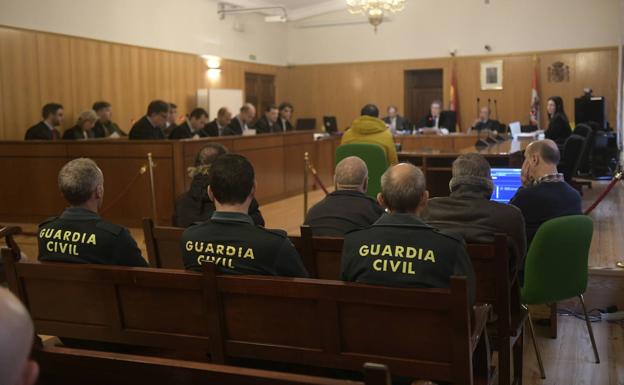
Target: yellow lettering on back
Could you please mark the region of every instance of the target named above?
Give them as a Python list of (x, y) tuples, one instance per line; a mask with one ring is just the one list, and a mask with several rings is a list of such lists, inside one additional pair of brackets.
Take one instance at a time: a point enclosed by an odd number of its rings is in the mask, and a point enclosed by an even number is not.
[(89, 244), (96, 245), (96, 238), (95, 234), (91, 234), (87, 240), (87, 242), (85, 243)]
[(246, 258), (255, 259), (253, 251), (253, 249), (249, 248), (248, 248), (245, 253), (243, 257), (246, 259)]
[(435, 256), (432, 250), (428, 250), (424, 258), (425, 261), (432, 261), (430, 262), (435, 263)]
[(369, 254), (369, 250), (367, 245), (362, 245), (359, 250), (359, 255), (363, 257), (368, 255)]

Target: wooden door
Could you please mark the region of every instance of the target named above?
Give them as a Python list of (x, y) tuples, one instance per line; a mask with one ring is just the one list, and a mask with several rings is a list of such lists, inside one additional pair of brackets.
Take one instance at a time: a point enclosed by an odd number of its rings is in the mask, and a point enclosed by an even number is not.
[(268, 106), (275, 104), (275, 76), (271, 75), (252, 73), (245, 73), (245, 98), (247, 102), (253, 104), (257, 109), (256, 119), (260, 117)]
[(411, 70), (405, 71), (405, 116), (410, 122), (415, 123), (417, 122), (429, 113), (430, 106), (432, 101), (437, 100), (442, 101), (443, 95), (443, 69), (429, 69), (427, 70)]

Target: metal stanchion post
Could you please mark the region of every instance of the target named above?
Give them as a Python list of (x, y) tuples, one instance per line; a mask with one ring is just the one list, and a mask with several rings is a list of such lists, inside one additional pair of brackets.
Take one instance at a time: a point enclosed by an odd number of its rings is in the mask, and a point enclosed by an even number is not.
[(148, 155), (148, 166), (150, 183), (149, 183), (151, 199), (152, 214), (153, 218), (154, 224), (158, 224), (158, 219), (157, 212), (155, 192), (154, 176), (153, 169), (155, 166), (152, 159), (152, 154), (151, 151)]
[(308, 210), (308, 180), (309, 158), (309, 153), (305, 151), (304, 156), (304, 168), (303, 181), (304, 185), (303, 187), (303, 191), (304, 197), (303, 195), (304, 203), (303, 214), (304, 220)]

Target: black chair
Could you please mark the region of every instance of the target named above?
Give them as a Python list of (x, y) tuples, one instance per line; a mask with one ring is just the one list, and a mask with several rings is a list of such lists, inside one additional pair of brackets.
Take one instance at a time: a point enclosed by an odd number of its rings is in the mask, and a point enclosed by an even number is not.
[[(581, 123), (576, 126), (574, 130), (573, 134), (578, 135), (584, 137), (586, 142), (580, 157), (578, 169), (578, 175), (586, 176), (586, 177), (590, 176), (591, 166), (591, 156), (593, 149), (593, 144), (595, 136), (595, 132), (593, 128), (589, 124)], [(588, 181), (578, 182), (578, 183), (591, 189), (591, 182)]]
[(578, 175), (578, 170), (581, 159), (581, 157), (586, 146), (587, 140), (583, 136), (572, 134), (566, 141), (563, 148), (562, 157), (558, 167), (559, 172), (563, 173), (565, 181), (574, 187), (580, 192), (582, 193), (582, 184), (573, 179)]
[(449, 132), (455, 132), (456, 130), (457, 116), (455, 111), (445, 110), (440, 113), (439, 126), (448, 129)]

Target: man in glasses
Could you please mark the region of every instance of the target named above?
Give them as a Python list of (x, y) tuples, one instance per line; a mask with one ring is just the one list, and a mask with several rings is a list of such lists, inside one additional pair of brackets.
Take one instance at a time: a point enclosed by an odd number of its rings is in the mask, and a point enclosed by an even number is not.
[(154, 100), (148, 105), (147, 114), (135, 123), (132, 127), (129, 134), (129, 139), (146, 140), (161, 139), (165, 139), (163, 131), (167, 120), (170, 107), (168, 103), (161, 100)]

